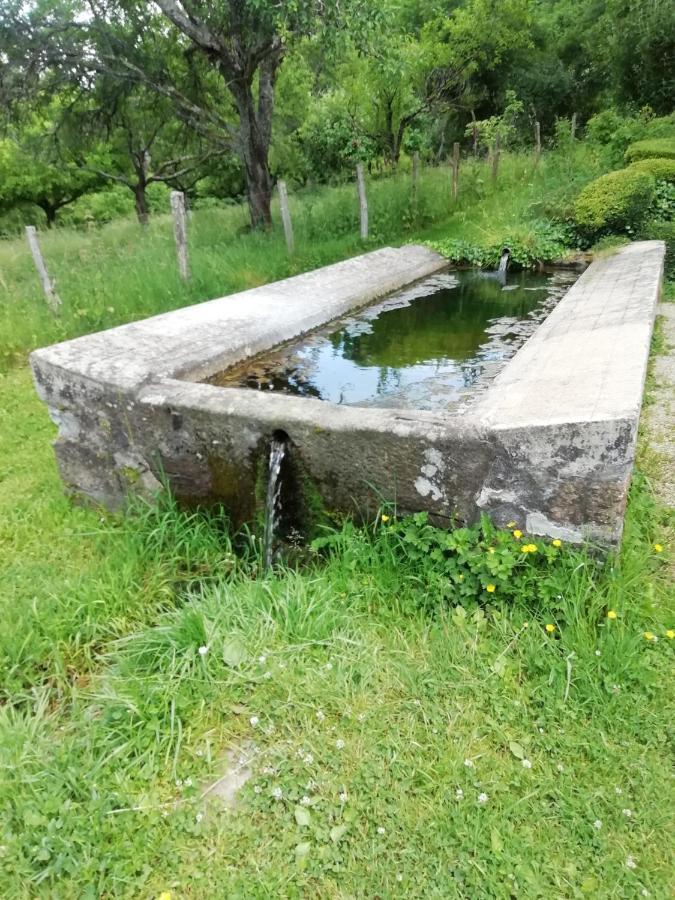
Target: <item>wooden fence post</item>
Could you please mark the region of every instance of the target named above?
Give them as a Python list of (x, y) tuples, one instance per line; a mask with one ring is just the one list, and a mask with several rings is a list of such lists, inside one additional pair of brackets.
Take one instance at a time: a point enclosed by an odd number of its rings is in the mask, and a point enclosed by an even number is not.
[(571, 138), (573, 142), (576, 136), (577, 122), (577, 116), (576, 112), (572, 114), (571, 123)]
[(453, 146), (452, 169), (452, 191), (453, 199), (457, 200), (458, 192), (458, 182), (460, 159), (460, 147), (459, 142), (454, 142)]
[(48, 273), (41, 251), (38, 240), (36, 228), (33, 226), (26, 226), (25, 231), (27, 240), (40, 280), (45, 297), (50, 309), (54, 315), (58, 315), (61, 305), (61, 300), (56, 292), (54, 283)]
[(287, 248), (289, 256), (292, 256), (294, 252), (294, 236), (288, 201), (287, 188), (284, 180), (279, 179), (277, 183), (280, 207), (280, 212), (282, 220)]
[(356, 167), (357, 175), (357, 184), (360, 212), (360, 236), (362, 240), (368, 239), (368, 209), (366, 193), (364, 170), (363, 163), (359, 162)]
[(419, 169), (420, 161), (419, 151), (414, 151), (412, 159), (412, 205), (413, 215), (416, 219), (418, 206)]
[(492, 181), (496, 183), (498, 172), (500, 153), (500, 146), (499, 135), (496, 133), (493, 147), (492, 164)]
[(170, 200), (173, 219), (173, 224), (178, 266), (180, 277), (185, 281), (189, 280), (190, 275), (189, 268), (187, 240), (187, 227), (185, 203), (185, 197), (182, 191), (171, 191)]
[(535, 168), (539, 163), (541, 155), (541, 137), (540, 124), (538, 120), (537, 120), (534, 127), (535, 139)]

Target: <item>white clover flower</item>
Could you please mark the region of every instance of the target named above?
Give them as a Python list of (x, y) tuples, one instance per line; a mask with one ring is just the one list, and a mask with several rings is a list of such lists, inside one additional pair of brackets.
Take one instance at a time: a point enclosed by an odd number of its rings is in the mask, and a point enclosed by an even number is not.
[(615, 794), (618, 795), (622, 795), (623, 792), (621, 787), (616, 786), (615, 789)]
[(336, 748), (336, 749), (340, 750), (344, 748), (345, 746), (345, 741), (342, 739), (338, 739), (335, 744)]
[(309, 796), (305, 795), (300, 799), (300, 804), (304, 806), (310, 806), (312, 801), (311, 800)]
[(192, 781), (192, 780), (189, 776), (186, 780), (185, 778), (184, 785), (187, 787), (191, 787), (193, 782)]
[(198, 812), (195, 817), (195, 821), (198, 823), (200, 823), (202, 821), (203, 817), (203, 813), (199, 812)]
[(333, 666), (334, 665), (330, 662), (327, 662), (325, 666), (326, 669), (328, 670), (332, 670)]
[(600, 830), (602, 827), (602, 821), (598, 819), (596, 819), (593, 824), (593, 826), (596, 830)]
[(306, 765), (312, 765), (314, 761), (314, 757), (311, 753), (307, 753), (304, 757), (304, 761)]
[(622, 811), (623, 815), (629, 818), (632, 817), (633, 814), (630, 808), (623, 808)]
[(641, 893), (641, 894), (643, 897), (647, 897), (651, 896), (649, 891), (648, 890), (648, 889), (643, 887)]
[(359, 713), (357, 717), (358, 721), (364, 721), (366, 717), (366, 714), (362, 712), (363, 713)]
[(463, 799), (464, 795), (462, 788), (457, 788), (455, 795), (456, 800), (460, 801)]
[(488, 802), (489, 798), (487, 794), (483, 792), (483, 793), (479, 794), (478, 799), (478, 803), (481, 804), (485, 804)]
[(346, 792), (341, 792), (339, 796), (340, 801), (343, 803), (347, 802), (348, 798), (348, 796)]
[(540, 734), (544, 734), (545, 732), (544, 728), (543, 727), (539, 727), (539, 729), (538, 729)]
[(321, 722), (325, 720), (325, 716), (324, 712), (320, 709), (316, 711), (316, 716), (317, 720)]
[(258, 657), (258, 660), (259, 664), (263, 665), (266, 663), (267, 659), (268, 658), (264, 655), (262, 655)]
[(277, 800), (281, 800), (283, 797), (283, 792), (281, 788), (282, 787), (276, 786), (272, 789), (272, 797)]
[(403, 881), (403, 877), (402, 873), (397, 873), (396, 877), (396, 881), (398, 882), (402, 882)]
[(527, 769), (531, 769), (532, 767), (532, 763), (529, 759), (525, 758), (522, 759), (522, 764), (523, 768)]
[(264, 679), (268, 680), (272, 678), (272, 672), (270, 671), (266, 671), (263, 676)]
[(595, 654), (597, 657), (601, 656), (601, 650), (597, 649), (595, 650)]
[(626, 858), (625, 865), (630, 869), (634, 869), (637, 867), (637, 863), (632, 855), (630, 855)]
[(380, 835), (384, 835), (385, 833), (385, 829), (383, 826), (379, 826), (377, 829), (377, 833)]
[(464, 761), (464, 766), (468, 767), (469, 768), (474, 768), (474, 763), (472, 759), (466, 758)]
[(564, 767), (562, 763), (558, 763), (556, 767), (558, 772), (562, 773), (563, 771), (564, 773)]
[(175, 783), (176, 787), (181, 788), (182, 788), (183, 784), (183, 781), (180, 779), (176, 779)]
[(204, 657), (208, 652), (208, 646), (204, 645), (203, 645), (199, 647), (198, 652), (200, 656)]
[(259, 717), (254, 715), (249, 719), (251, 726), (256, 727), (259, 723)]
[(255, 794), (259, 794), (262, 792), (262, 788), (260, 785), (256, 784), (254, 787), (254, 792)]

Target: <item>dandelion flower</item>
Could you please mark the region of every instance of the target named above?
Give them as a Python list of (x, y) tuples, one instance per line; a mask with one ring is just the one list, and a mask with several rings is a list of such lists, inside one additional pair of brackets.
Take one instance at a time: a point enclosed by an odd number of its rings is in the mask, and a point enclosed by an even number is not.
[(519, 539), (522, 537), (522, 531), (518, 529), (517, 529), (512, 532), (514, 538)]
[(632, 855), (630, 855), (626, 858), (625, 865), (630, 869), (635, 869), (637, 865), (636, 861)]
[(523, 768), (530, 769), (532, 768), (532, 763), (529, 759), (525, 758), (523, 759), (522, 760), (522, 764)]
[(469, 768), (473, 768), (474, 766), (474, 762), (470, 758), (466, 758), (464, 761), (464, 765)]
[(616, 611), (612, 609), (607, 612), (607, 618), (611, 620), (613, 620), (617, 619), (617, 613)]
[(277, 786), (272, 789), (272, 797), (277, 800), (282, 800), (283, 796), (283, 792), (281, 788), (282, 787)]
[(388, 522), (390, 520), (390, 516), (386, 515), (387, 514), (382, 514), (381, 517), (381, 521), (384, 523)]
[(657, 639), (653, 632), (647, 631), (643, 633), (643, 635), (645, 640), (653, 642), (657, 640)]
[(555, 539), (551, 542), (553, 546), (558, 548), (562, 546), (562, 541), (559, 539)]
[(483, 805), (487, 803), (489, 799), (488, 795), (484, 792), (479, 794), (478, 799), (478, 803)]
[(252, 727), (256, 727), (259, 723), (259, 717), (254, 715), (249, 720)]
[(593, 826), (596, 830), (600, 830), (602, 827), (602, 821), (598, 819), (596, 819), (593, 824)]
[(555, 625), (551, 623), (547, 623), (545, 627), (545, 629), (547, 633), (551, 634), (555, 632)]
[(656, 553), (660, 553), (663, 552), (663, 547), (660, 543), (656, 543), (653, 545)]
[(665, 632), (666, 636), (669, 640), (671, 640), (675, 639), (675, 630), (671, 629), (670, 629)]
[(204, 657), (208, 652), (208, 646), (204, 645), (203, 645), (199, 647), (198, 652), (200, 656)]
[(171, 900), (172, 895), (170, 891), (164, 891), (159, 894), (157, 900)]
[(336, 748), (336, 749), (340, 750), (344, 748), (345, 746), (345, 741), (342, 739), (338, 739), (335, 744)]
[(492, 583), (489, 583), (486, 587), (486, 591), (489, 593), (494, 593), (496, 589), (496, 585)]
[(537, 548), (535, 544), (525, 544), (520, 547), (522, 553), (532, 553), (537, 552)]

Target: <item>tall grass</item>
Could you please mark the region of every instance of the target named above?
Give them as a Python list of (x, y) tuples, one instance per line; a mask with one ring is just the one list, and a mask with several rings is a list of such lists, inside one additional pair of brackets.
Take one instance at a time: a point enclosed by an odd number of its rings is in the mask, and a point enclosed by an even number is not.
[[(580, 143), (574, 152), (546, 154), (535, 170), (531, 156), (512, 154), (503, 156), (497, 184), (493, 184), (484, 161), (466, 161), (462, 167), (460, 196), (455, 203), (451, 198), (451, 177), (449, 168), (428, 168), (421, 172), (417, 204), (413, 210), (410, 175), (404, 173), (368, 182), (371, 236), (364, 246), (358, 236), (358, 205), (354, 185), (299, 191), (290, 198), (298, 252), (289, 260), (279, 224), (269, 233), (251, 233), (246, 226), (246, 209), (235, 206), (198, 210), (191, 216), (188, 236), (193, 279), (185, 286), (178, 277), (170, 216), (156, 216), (145, 231), (129, 218), (87, 231), (57, 228), (40, 236), (46, 261), (64, 305), (58, 320), (46, 308), (27, 246), (22, 239), (0, 241), (0, 366), (24, 357), (30, 349), (240, 290), (310, 269), (382, 245), (429, 237), (448, 237), (481, 242), (499, 242), (500, 235), (531, 232), (542, 217), (564, 213), (579, 184), (593, 176), (597, 165), (590, 152)], [(280, 222), (275, 203), (275, 222)]]

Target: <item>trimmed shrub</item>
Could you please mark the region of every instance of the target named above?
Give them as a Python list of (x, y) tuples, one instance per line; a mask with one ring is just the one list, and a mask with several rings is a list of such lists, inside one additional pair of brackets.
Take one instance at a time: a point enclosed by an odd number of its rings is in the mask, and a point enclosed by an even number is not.
[(658, 139), (641, 140), (631, 144), (626, 151), (625, 156), (625, 160), (629, 163), (635, 162), (639, 160), (658, 158), (675, 160), (675, 138), (664, 138)]
[(661, 158), (650, 158), (648, 159), (643, 159), (631, 164), (630, 169), (652, 175), (658, 181), (666, 181), (670, 183), (675, 183), (675, 159)]
[(575, 203), (574, 213), (577, 224), (582, 231), (595, 235), (611, 231), (630, 231), (644, 220), (656, 195), (656, 180), (651, 174), (635, 170), (631, 167), (606, 174), (593, 181), (584, 188)]
[(648, 220), (640, 230), (639, 235), (640, 239), (653, 240), (663, 240), (666, 245), (665, 274), (666, 279), (671, 280), (675, 280), (675, 221), (659, 220)]

